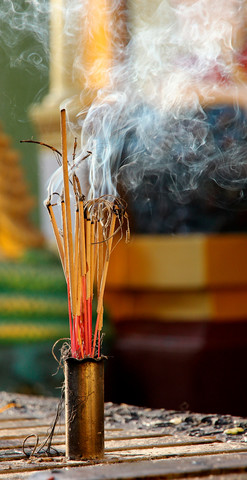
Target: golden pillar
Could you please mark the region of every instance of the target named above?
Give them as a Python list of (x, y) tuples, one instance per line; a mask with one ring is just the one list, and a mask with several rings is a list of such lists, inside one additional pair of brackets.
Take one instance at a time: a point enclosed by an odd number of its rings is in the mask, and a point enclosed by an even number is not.
[(71, 17), (71, 24), (67, 16), (70, 12), (65, 0), (50, 0), (50, 68), (49, 93), (44, 98), (41, 104), (32, 106), (30, 113), (32, 119), (40, 135), (42, 140), (55, 146), (60, 145), (60, 104), (67, 100), (70, 105), (70, 110), (76, 114), (89, 105), (95, 96), (98, 89), (107, 85), (109, 78), (109, 70), (112, 66), (113, 60), (117, 55), (118, 45), (124, 45), (127, 40), (123, 5), (120, 1), (117, 11), (109, 10), (106, 0), (93, 0), (82, 2), (78, 0), (78, 6), (74, 1), (74, 13)]

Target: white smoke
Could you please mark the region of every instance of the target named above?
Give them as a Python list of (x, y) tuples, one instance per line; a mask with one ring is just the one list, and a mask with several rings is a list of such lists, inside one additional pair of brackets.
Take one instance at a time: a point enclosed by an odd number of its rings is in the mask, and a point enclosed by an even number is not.
[[(107, 82), (99, 88), (95, 99), (89, 108), (84, 106), (85, 91), (90, 88), (92, 75), (100, 64), (96, 59), (90, 71), (87, 62), (87, 40), (95, 33), (91, 30), (94, 16), (93, 2), (89, 0), (63, 0), (49, 3), (61, 12), (65, 42), (64, 49), (69, 47), (74, 56), (70, 61), (72, 81), (79, 76), (82, 88), (81, 103), (77, 100), (78, 122), (74, 129), (81, 129), (81, 150), (76, 159), (79, 175), (82, 167), (84, 176), (86, 161), (90, 186), (89, 197), (104, 194), (116, 194), (119, 182), (125, 190), (135, 190), (151, 175), (154, 186), (162, 176), (166, 176), (166, 188), (175, 193), (196, 189), (207, 176), (225, 188), (243, 188), (246, 182), (245, 167), (245, 120), (238, 104), (239, 90), (244, 89), (240, 76), (235, 77), (238, 70), (238, 55), (243, 43), (244, 2), (240, 0), (194, 0), (178, 1), (156, 0), (152, 2), (129, 1), (127, 11), (119, 14), (122, 4), (121, 0), (106, 1), (106, 16), (114, 62), (100, 67), (106, 69), (105, 76)], [(36, 1), (3, 0), (0, 9), (0, 21), (4, 27), (0, 32), (0, 42), (9, 52), (10, 63), (29, 62), (39, 68), (45, 67), (44, 57), (48, 54), (49, 37), (48, 30), (49, 4), (46, 0)], [(212, 116), (214, 124), (213, 130), (218, 132), (217, 122), (208, 111), (208, 105), (216, 103), (232, 105), (233, 111), (226, 122), (232, 144), (226, 149), (223, 141), (216, 141), (212, 132)], [(21, 43), (27, 35), (35, 35), (40, 47), (33, 51), (21, 51)], [(17, 56), (11, 56), (11, 48), (20, 44)], [(93, 154), (82, 164), (81, 159), (88, 150)], [(127, 18), (126, 31), (122, 36), (122, 32)], [(126, 45), (126, 34), (129, 38)]]
[(7, 55), (11, 67), (29, 68), (31, 66), (40, 70), (47, 71), (47, 61), (49, 57), (49, 2), (46, 0), (2, 0), (0, 7), (0, 47)]
[[(178, 196), (180, 192), (196, 189), (207, 176), (225, 188), (243, 188), (247, 182), (243, 164), (246, 157), (245, 120), (237, 102), (238, 90), (243, 85), (236, 85), (237, 53), (241, 48), (242, 2), (237, 0), (229, 1), (196, 0), (169, 4), (165, 1), (148, 4), (148, 11), (145, 16), (138, 1), (137, 23), (129, 26), (130, 40), (126, 47), (124, 60), (111, 66), (109, 85), (99, 91), (96, 99), (87, 112), (83, 111), (79, 120), (82, 130), (82, 148), (94, 152), (88, 161), (89, 176), (91, 184), (89, 196), (97, 196), (106, 193), (115, 193), (119, 182), (126, 190), (137, 189), (149, 175), (155, 177), (154, 185), (162, 175), (167, 175), (167, 188)], [(206, 106), (216, 103), (224, 107), (226, 101), (235, 110), (226, 116), (232, 128), (229, 133), (232, 146), (222, 153), (220, 143), (215, 140)], [(218, 128), (216, 121), (213, 130)]]

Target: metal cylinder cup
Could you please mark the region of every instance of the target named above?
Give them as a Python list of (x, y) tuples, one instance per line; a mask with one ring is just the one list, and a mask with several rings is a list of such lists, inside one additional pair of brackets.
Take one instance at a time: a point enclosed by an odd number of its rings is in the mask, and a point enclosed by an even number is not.
[(89, 358), (80, 360), (73, 358), (68, 358), (65, 362), (65, 414), (66, 436), (66, 458), (78, 460), (98, 459), (103, 458), (104, 454), (104, 362), (102, 358), (98, 359)]

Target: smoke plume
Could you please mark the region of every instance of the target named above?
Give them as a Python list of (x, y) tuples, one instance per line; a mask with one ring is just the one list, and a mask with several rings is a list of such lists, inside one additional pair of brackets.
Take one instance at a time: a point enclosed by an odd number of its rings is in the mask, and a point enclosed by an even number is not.
[(89, 196), (97, 196), (107, 193), (115, 194), (119, 185), (128, 192), (135, 192), (148, 181), (154, 188), (164, 188), (179, 199), (185, 199), (188, 192), (201, 188), (210, 179), (222, 188), (238, 191), (240, 198), (246, 185), (246, 119), (239, 100), (239, 93), (244, 87), (236, 73), (239, 66), (238, 54), (242, 47), (240, 35), (242, 24), (242, 2), (221, 0), (216, 3), (209, 0), (168, 3), (164, 1), (152, 3), (146, 16), (139, 12), (137, 25), (129, 25), (130, 39), (125, 49), (125, 57), (111, 66), (108, 85), (98, 91), (98, 95), (88, 111), (82, 110), (80, 117), (82, 151), (91, 150), (92, 154), (88, 161), (90, 188)]
[[(244, 100), (246, 96), (245, 75), (240, 54), (244, 47), (244, 3), (240, 0), (185, 0), (158, 0), (142, 3), (130, 1), (127, 10), (123, 11), (123, 3), (119, 0), (98, 2), (105, 7), (98, 12), (89, 0), (71, 0), (58, 3), (57, 7), (63, 16), (63, 26), (66, 45), (73, 45), (73, 68), (71, 72), (72, 80), (79, 75), (82, 87), (81, 101), (77, 104), (77, 125), (71, 127), (80, 130), (81, 147), (74, 162), (79, 175), (88, 176), (90, 185), (87, 195), (93, 197), (105, 194), (116, 194), (120, 189), (135, 197), (148, 186), (148, 196), (152, 190), (166, 191), (181, 201), (186, 201), (192, 191), (206, 192), (208, 183), (212, 182), (221, 189), (237, 193), (233, 197), (236, 202), (245, 196), (246, 180), (246, 119), (244, 111)], [(50, 13), (48, 1), (25, 0), (21, 1), (3, 0), (0, 10), (0, 20), (4, 27), (5, 34), (0, 33), (0, 42), (9, 52), (10, 63), (29, 62), (37, 68), (45, 68), (44, 58), (48, 55), (49, 43), (47, 20)], [(98, 38), (101, 15), (105, 16), (107, 29), (103, 29), (104, 41), (109, 43), (109, 59), (99, 44), (99, 55), (89, 67), (87, 46), (93, 48), (92, 38)], [(39, 46), (35, 51), (21, 51), (21, 43), (26, 35), (35, 35)], [(96, 74), (101, 72), (95, 89), (98, 93), (89, 108), (84, 105), (85, 92), (92, 87)], [(13, 58), (10, 50), (20, 43), (19, 54)], [(87, 151), (92, 151), (91, 156), (83, 163), (82, 159)], [(59, 178), (59, 171), (53, 178)]]

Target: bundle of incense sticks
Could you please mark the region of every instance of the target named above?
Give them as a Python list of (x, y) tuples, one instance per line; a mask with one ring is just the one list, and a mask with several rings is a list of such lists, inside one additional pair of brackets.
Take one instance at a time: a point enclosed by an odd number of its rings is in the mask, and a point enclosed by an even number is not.
[[(127, 226), (126, 233), (129, 234), (128, 220), (125, 202), (119, 198), (111, 195), (104, 195), (97, 198), (86, 200), (82, 192), (79, 180), (73, 169), (69, 168), (67, 153), (66, 112), (62, 109), (61, 116), (63, 184), (60, 200), (62, 223), (62, 229), (59, 229), (54, 212), (54, 206), (59, 204), (52, 204), (51, 197), (46, 202), (67, 284), (70, 334), (71, 342), (71, 356), (80, 359), (86, 357), (101, 357), (101, 337), (103, 322), (103, 299), (110, 257), (113, 247), (113, 241), (117, 232), (121, 232), (125, 221)], [(92, 303), (94, 292), (94, 286), (97, 294), (97, 314), (94, 326), (92, 320)], [(75, 217), (74, 222), (72, 226), (72, 214), (73, 208)], [(71, 201), (71, 190), (74, 197), (74, 206)]]

